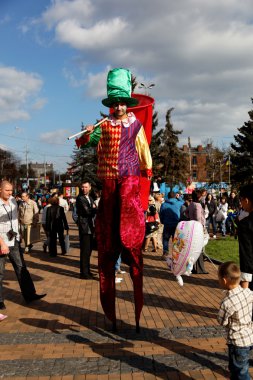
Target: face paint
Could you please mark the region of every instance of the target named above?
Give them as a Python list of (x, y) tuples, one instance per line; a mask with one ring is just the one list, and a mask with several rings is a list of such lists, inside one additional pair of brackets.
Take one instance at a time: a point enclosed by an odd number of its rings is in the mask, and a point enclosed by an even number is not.
[(126, 103), (120, 102), (118, 103), (113, 104), (114, 114), (117, 119), (121, 119), (125, 117), (126, 115), (127, 107)]

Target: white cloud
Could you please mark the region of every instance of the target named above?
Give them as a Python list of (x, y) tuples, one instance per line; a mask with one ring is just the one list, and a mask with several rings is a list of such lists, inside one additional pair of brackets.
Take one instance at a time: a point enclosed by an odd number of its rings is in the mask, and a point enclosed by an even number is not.
[(108, 71), (112, 68), (108, 66), (103, 72), (100, 72), (95, 74), (89, 73), (87, 79), (87, 84), (86, 88), (87, 94), (93, 98), (102, 98), (106, 97), (106, 87), (105, 85), (108, 72)]
[(48, 28), (52, 28), (60, 22), (71, 19), (74, 20), (79, 20), (83, 22), (87, 22), (91, 18), (93, 11), (93, 6), (91, 0), (53, 0), (51, 6), (47, 8), (47, 9), (43, 14), (41, 20), (43, 22), (47, 25)]
[(110, 45), (114, 46), (116, 45), (120, 35), (124, 34), (127, 24), (119, 17), (111, 20), (101, 21), (95, 23), (91, 28), (85, 28), (83, 23), (73, 19), (65, 20), (59, 23), (56, 28), (56, 35), (57, 39), (61, 42), (67, 43), (71, 46), (75, 48), (80, 50), (89, 49), (97, 51), (97, 50), (102, 47), (104, 51), (104, 47)]
[(213, 0), (209, 2), (201, 0), (158, 0), (154, 2), (144, 0), (123, 2), (112, 0), (71, 0), (55, 0), (42, 16), (41, 21), (54, 32), (56, 40), (76, 50), (86, 66), (85, 76), (78, 80), (78, 75), (72, 78), (73, 83), (82, 83), (85, 87), (87, 96), (101, 98), (106, 95), (106, 75), (109, 67), (130, 67), (139, 81), (157, 84), (150, 92), (156, 99), (160, 126), (164, 126), (165, 114), (169, 108), (176, 107), (171, 118), (176, 129), (183, 129), (184, 138), (190, 137), (201, 142), (202, 136), (207, 136), (225, 140), (237, 133), (237, 129), (248, 119), (247, 111), (251, 106), (250, 99), (253, 95), (253, 71), (252, 67), (253, 57), (253, 10), (251, 0), (240, 2), (236, 0)]
[(18, 120), (27, 120), (30, 118), (29, 109), (29, 102), (32, 96), (36, 95), (40, 90), (43, 83), (41, 79), (37, 74), (20, 71), (13, 67), (0, 66), (0, 123)]
[(66, 129), (60, 129), (50, 132), (46, 132), (40, 135), (39, 137), (41, 141), (48, 143), (50, 143), (50, 144), (55, 142), (57, 144), (66, 143), (66, 141), (70, 133), (70, 131)]
[(36, 99), (32, 106), (32, 109), (37, 110), (41, 109), (47, 104), (48, 100), (45, 98), (39, 98), (37, 99)]

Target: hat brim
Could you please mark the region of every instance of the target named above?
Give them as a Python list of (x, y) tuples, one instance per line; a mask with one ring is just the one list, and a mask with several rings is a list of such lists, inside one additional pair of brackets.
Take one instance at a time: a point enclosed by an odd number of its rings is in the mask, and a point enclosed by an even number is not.
[(138, 99), (134, 98), (124, 97), (109, 97), (111, 98), (106, 98), (102, 100), (102, 104), (107, 107), (109, 107), (109, 108), (113, 106), (113, 104), (121, 102), (126, 103), (127, 107), (132, 107), (136, 106), (139, 102)]

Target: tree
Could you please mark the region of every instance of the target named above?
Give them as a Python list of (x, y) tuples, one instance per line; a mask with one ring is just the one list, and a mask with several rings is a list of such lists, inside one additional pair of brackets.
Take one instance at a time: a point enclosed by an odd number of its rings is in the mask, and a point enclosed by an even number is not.
[(14, 182), (16, 179), (18, 175), (18, 165), (17, 163), (18, 159), (10, 152), (6, 150), (0, 149), (0, 179), (6, 179), (9, 181)]
[(181, 131), (173, 129), (173, 125), (171, 122), (171, 114), (174, 108), (170, 108), (167, 112), (166, 117), (166, 123), (165, 128), (153, 136), (154, 138), (152, 146), (154, 166), (155, 171), (160, 175), (164, 177), (165, 179), (171, 186), (176, 183), (181, 182), (186, 182), (186, 179), (189, 173), (187, 168), (188, 164), (184, 154), (177, 146), (179, 140), (178, 136), (183, 132)]
[[(26, 178), (27, 176), (27, 169), (26, 164), (21, 164), (19, 167), (19, 177), (22, 178)], [(32, 169), (31, 164), (30, 162), (28, 165), (28, 178), (34, 178), (35, 176), (35, 171)]]
[(218, 183), (225, 180), (226, 167), (225, 152), (221, 150), (213, 145), (213, 140), (211, 139), (205, 139), (207, 140), (203, 141), (204, 148), (207, 154), (206, 165), (205, 170), (206, 168), (207, 175), (210, 184), (214, 183)]
[[(234, 136), (235, 142), (231, 144), (232, 151), (231, 154), (231, 161), (234, 168), (236, 169), (232, 177), (237, 183), (243, 184), (252, 183), (253, 181), (253, 110), (248, 112), (250, 119), (249, 121), (244, 123), (242, 127), (238, 128), (239, 134)], [(253, 102), (253, 98), (251, 98), (252, 104)]]
[(156, 129), (158, 125), (158, 115), (157, 111), (153, 111), (152, 130), (152, 138), (150, 146), (150, 150), (152, 158), (152, 163), (153, 169), (152, 169), (154, 177), (155, 176), (160, 175), (160, 170), (162, 166), (163, 168), (162, 160), (160, 156), (160, 153), (162, 142), (163, 129), (161, 129), (157, 132), (155, 133)]
[(96, 172), (97, 174), (97, 155), (96, 148), (79, 148), (81, 149), (74, 148), (72, 158), (73, 160), (68, 170), (69, 173), (72, 177), (73, 181), (80, 182), (85, 179), (89, 180), (95, 187), (100, 188), (101, 186), (101, 182), (98, 178)]

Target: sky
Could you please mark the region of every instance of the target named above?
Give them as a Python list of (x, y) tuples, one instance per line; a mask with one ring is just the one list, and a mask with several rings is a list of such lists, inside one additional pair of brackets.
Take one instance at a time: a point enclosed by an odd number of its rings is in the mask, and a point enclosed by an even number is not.
[(123, 2), (111, 0), (0, 0), (0, 147), (10, 150), (18, 156), (21, 163), (25, 162), (27, 151), (28, 161), (53, 163), (56, 172), (65, 172), (75, 145), (74, 140), (67, 140), (68, 136), (80, 131), (81, 123), (90, 124), (100, 118), (100, 112), (107, 113), (107, 109), (100, 102), (106, 95), (106, 78), (109, 70), (118, 67), (129, 68), (139, 83), (156, 85), (149, 90), (135, 89), (142, 94), (144, 90), (155, 99), (155, 108), (158, 113), (159, 128), (164, 128), (166, 111), (173, 107), (172, 118), (174, 129), (181, 130), (180, 145), (186, 144), (189, 136), (193, 147), (211, 140), (219, 148), (227, 148), (240, 127), (249, 119), (248, 112), (252, 108), (253, 86), (253, 9), (251, 0), (214, 0), (210, 1), (196, 0), (130, 0)]

